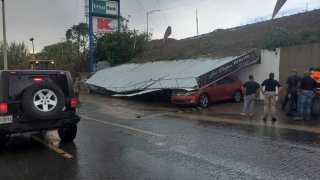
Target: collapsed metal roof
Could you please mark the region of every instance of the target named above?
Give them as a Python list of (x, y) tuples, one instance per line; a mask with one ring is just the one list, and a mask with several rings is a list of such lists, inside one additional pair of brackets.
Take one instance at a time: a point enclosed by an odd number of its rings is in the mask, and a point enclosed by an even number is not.
[(91, 89), (112, 91), (117, 94), (133, 94), (144, 91), (147, 93), (155, 90), (168, 89), (195, 89), (203, 87), (216, 81), (228, 75), (249, 65), (254, 64), (259, 62), (259, 57), (255, 51), (250, 51), (250, 52), (240, 56), (236, 56), (220, 58), (203, 58), (183, 60), (168, 61), (150, 62), (142, 64), (126, 64), (114, 67), (110, 67), (99, 71), (86, 81), (86, 83)]

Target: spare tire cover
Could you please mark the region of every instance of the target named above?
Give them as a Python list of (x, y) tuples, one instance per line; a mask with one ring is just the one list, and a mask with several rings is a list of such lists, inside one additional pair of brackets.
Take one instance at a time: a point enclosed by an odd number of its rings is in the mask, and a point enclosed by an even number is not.
[(30, 116), (31, 118), (44, 120), (45, 119), (53, 119), (58, 118), (56, 117), (60, 115), (65, 104), (65, 98), (64, 94), (60, 88), (56, 85), (52, 83), (47, 82), (43, 82), (41, 83), (37, 83), (32, 85), (25, 90), (22, 97), (22, 106), (26, 114)]

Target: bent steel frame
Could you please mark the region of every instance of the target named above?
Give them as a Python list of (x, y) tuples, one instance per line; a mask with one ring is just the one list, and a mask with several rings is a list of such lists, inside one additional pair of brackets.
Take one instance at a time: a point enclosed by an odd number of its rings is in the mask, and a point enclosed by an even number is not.
[(103, 69), (92, 76), (92, 77), (85, 82), (92, 89), (98, 89), (100, 91), (112, 92), (119, 95), (142, 94), (142, 92), (148, 93), (151, 90), (178, 89), (192, 90), (206, 87), (213, 83), (242, 69), (251, 65), (260, 63), (260, 55), (254, 50), (253, 50), (240, 56), (220, 58), (204, 58), (188, 60), (168, 61), (152, 62), (141, 64), (126, 64), (110, 68)]

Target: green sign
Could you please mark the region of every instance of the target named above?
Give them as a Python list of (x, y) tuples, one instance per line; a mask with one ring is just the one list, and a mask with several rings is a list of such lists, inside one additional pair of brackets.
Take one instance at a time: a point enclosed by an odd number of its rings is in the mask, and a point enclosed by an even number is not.
[(104, 0), (93, 0), (92, 3), (92, 12), (94, 13), (106, 15), (118, 15), (118, 2), (114, 1)]
[(106, 1), (97, 0), (93, 0), (93, 4), (92, 9), (93, 7), (93, 13), (104, 14), (106, 14)]

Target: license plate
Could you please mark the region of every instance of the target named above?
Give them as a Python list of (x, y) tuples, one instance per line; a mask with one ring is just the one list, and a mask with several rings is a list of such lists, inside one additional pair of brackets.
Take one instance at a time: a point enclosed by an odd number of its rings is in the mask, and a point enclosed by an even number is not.
[(5, 124), (12, 123), (12, 116), (0, 116), (0, 124)]

